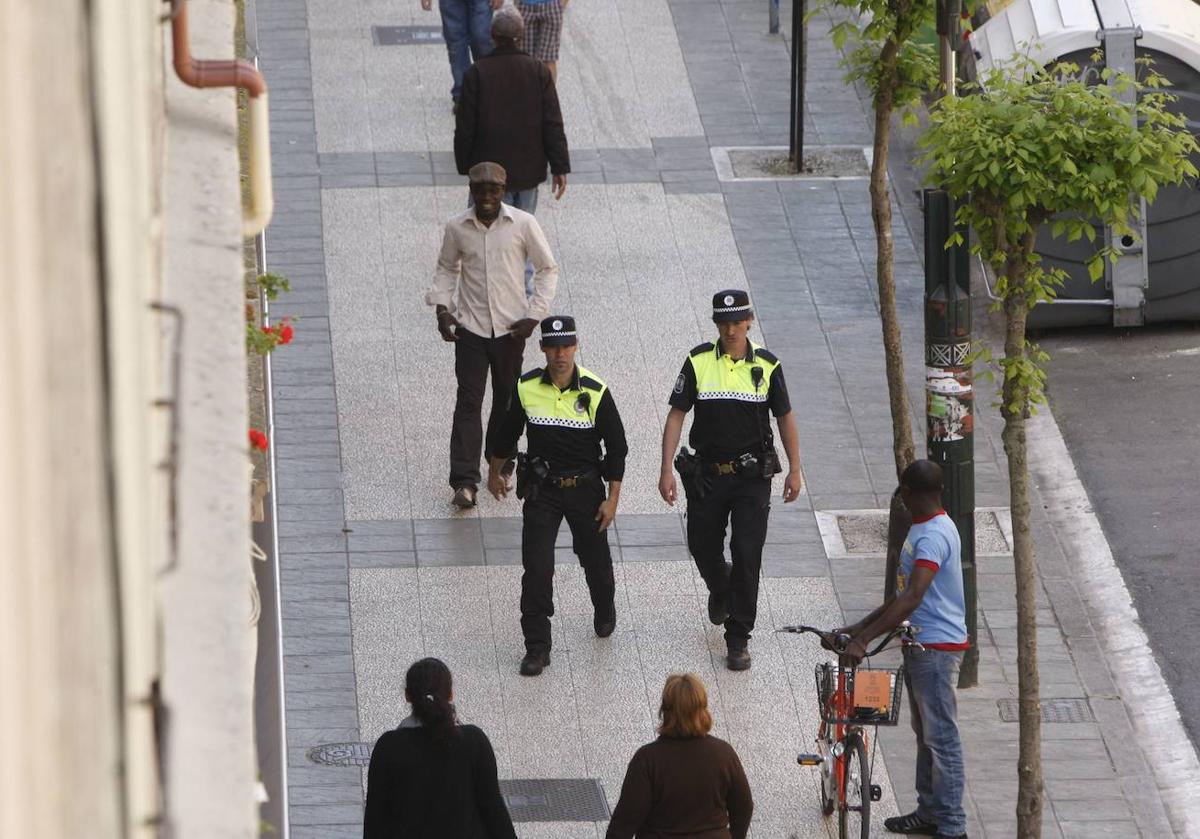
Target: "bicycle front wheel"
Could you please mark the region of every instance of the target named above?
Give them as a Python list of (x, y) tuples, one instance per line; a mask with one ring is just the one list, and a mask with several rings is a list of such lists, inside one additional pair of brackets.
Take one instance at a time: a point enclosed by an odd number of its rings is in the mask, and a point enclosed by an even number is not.
[(867, 757), (867, 750), (861, 733), (855, 731), (844, 740), (845, 750), (842, 759), (842, 799), (839, 810), (839, 829), (840, 839), (870, 839), (870, 791), (871, 787), (870, 768)]
[(833, 743), (831, 735), (833, 726), (826, 722), (822, 722), (818, 734), (818, 743), (823, 760), (819, 768), (820, 772), (820, 786), (822, 809), (823, 816), (829, 817), (834, 813), (837, 803), (839, 786), (841, 782), (841, 772), (842, 760), (833, 755)]

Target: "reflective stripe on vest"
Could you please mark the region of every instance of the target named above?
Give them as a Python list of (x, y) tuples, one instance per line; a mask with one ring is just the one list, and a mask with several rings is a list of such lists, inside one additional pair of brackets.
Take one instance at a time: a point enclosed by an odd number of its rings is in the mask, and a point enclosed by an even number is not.
[[(597, 409), (601, 398), (606, 389), (604, 382), (581, 366), (576, 366), (581, 385), (579, 390), (569, 389), (561, 392), (551, 383), (543, 382), (541, 375), (517, 382), (517, 393), (530, 425), (553, 426), (577, 429), (594, 429)], [(600, 386), (595, 388), (582, 384), (584, 377), (593, 380)], [(589, 395), (588, 405), (583, 405), (579, 397), (585, 393)]]
[[(758, 355), (752, 360), (740, 359), (735, 361), (726, 354), (718, 354), (717, 344), (712, 351), (704, 352), (689, 357), (696, 379), (698, 401), (727, 400), (755, 403), (765, 403), (768, 399), (771, 377), (776, 369), (780, 366), (778, 361), (771, 361)], [(756, 389), (751, 372), (756, 366), (762, 369), (762, 379)], [(750, 346), (756, 351), (760, 348), (751, 341)]]

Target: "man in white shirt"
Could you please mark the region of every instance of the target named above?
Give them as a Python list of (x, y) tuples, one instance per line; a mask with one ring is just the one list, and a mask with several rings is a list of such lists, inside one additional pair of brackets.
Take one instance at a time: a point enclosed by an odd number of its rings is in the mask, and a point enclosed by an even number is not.
[[(539, 322), (548, 315), (555, 293), (559, 270), (542, 230), (533, 215), (501, 203), (508, 179), (503, 166), (484, 161), (472, 167), (468, 173), (474, 206), (448, 220), (432, 286), (425, 296), (426, 303), (435, 307), (438, 328), (443, 340), (454, 343), (457, 390), (450, 445), (450, 485), (454, 491), (453, 503), (462, 509), (474, 506), (481, 476), (480, 461), (485, 437), (480, 416), (487, 377), (491, 370), (492, 401), (487, 430), (488, 439), (502, 417), (520, 371), (525, 342)], [(527, 259), (534, 266), (533, 295), (526, 299), (524, 276)]]

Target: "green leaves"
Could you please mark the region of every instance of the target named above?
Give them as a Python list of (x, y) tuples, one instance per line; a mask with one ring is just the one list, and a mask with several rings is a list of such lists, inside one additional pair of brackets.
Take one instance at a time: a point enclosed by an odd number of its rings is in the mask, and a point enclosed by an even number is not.
[[(1088, 84), (1077, 66), (1064, 64), (1045, 69), (1026, 59), (992, 71), (962, 97), (939, 99), (930, 113), (929, 127), (920, 140), (928, 181), (947, 189), (959, 202), (958, 221), (975, 229), (977, 251), (997, 272), (995, 291), (1010, 319), (1040, 303), (1053, 300), (1067, 275), (1060, 269), (1043, 270), (1033, 249), (1038, 227), (1049, 220), (1051, 235), (1076, 242), (1085, 237), (1094, 244), (1098, 224), (1126, 232), (1139, 195), (1152, 202), (1163, 184), (1175, 185), (1198, 176), (1193, 159), (1200, 151), (1182, 116), (1168, 110), (1173, 98), (1162, 88), (1164, 80), (1146, 68), (1141, 81), (1104, 71), (1109, 84)], [(1005, 379), (1006, 409), (1020, 414), (1042, 398), (1045, 354), (1024, 344), (1010, 348), (999, 363)], [(1104, 275), (1104, 259), (1115, 257), (1115, 249), (1101, 246), (1085, 262), (1093, 282)], [(1137, 90), (1136, 103), (1119, 101), (1117, 91)]]
[[(919, 104), (923, 94), (934, 89), (938, 81), (936, 52), (933, 45), (913, 42), (912, 35), (926, 25), (933, 25), (935, 0), (819, 0), (809, 17), (820, 11), (829, 11), (839, 18), (829, 29), (834, 48), (844, 53), (841, 64), (846, 70), (845, 79), (849, 82), (864, 81), (878, 100), (882, 91), (886, 94), (894, 108), (900, 111), (904, 120), (910, 123), (916, 118), (913, 108)], [(894, 55), (889, 62), (884, 59), (886, 46), (894, 48)], [(851, 13), (846, 19), (844, 9)]]

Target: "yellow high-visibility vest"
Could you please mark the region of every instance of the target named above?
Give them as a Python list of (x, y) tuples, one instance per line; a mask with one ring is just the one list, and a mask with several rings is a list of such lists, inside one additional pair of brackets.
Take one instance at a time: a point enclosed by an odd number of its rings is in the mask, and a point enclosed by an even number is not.
[[(750, 350), (746, 358), (734, 360), (728, 355), (721, 352), (719, 342), (707, 342), (693, 349), (688, 357), (694, 371), (697, 388), (697, 401), (728, 400), (756, 403), (765, 403), (768, 399), (771, 377), (780, 366), (779, 358), (765, 349), (749, 342)], [(753, 368), (761, 368), (761, 380), (755, 386)]]
[(605, 383), (580, 365), (576, 365), (576, 374), (570, 386), (561, 392), (550, 380), (543, 368), (537, 368), (522, 375), (517, 383), (517, 393), (529, 424), (581, 429), (593, 429), (599, 403), (606, 389)]

